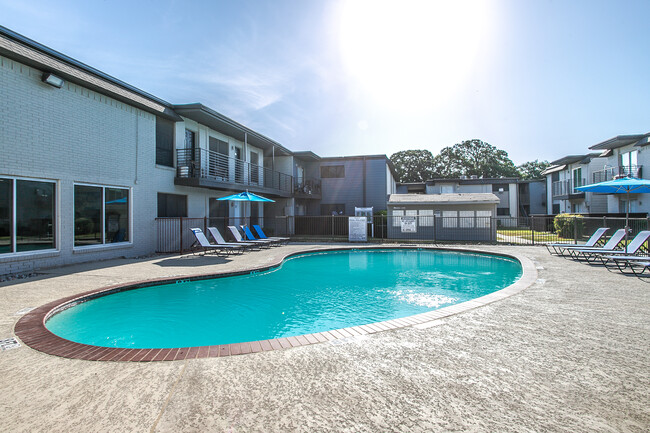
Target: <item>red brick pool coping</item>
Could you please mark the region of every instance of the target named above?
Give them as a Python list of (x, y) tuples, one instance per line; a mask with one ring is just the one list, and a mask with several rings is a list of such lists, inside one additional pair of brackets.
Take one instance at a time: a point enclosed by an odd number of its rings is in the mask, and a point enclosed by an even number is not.
[[(276, 350), (345, 339), (395, 329), (424, 324), (469, 310), (503, 299), (521, 291), (535, 282), (537, 278), (537, 271), (532, 261), (526, 257), (515, 254), (499, 253), (466, 249), (408, 246), (355, 246), (300, 251), (285, 255), (276, 263), (267, 266), (235, 272), (205, 274), (171, 278), (167, 277), (105, 287), (60, 299), (41, 306), (29, 312), (16, 323), (14, 330), (15, 334), (25, 344), (33, 349), (52, 355), (67, 358), (95, 361), (129, 361), (133, 362), (172, 361), (213, 357), (221, 357)], [(91, 299), (117, 292), (186, 280), (199, 280), (248, 274), (267, 270), (281, 265), (283, 261), (292, 256), (308, 253), (331, 251), (339, 251), (346, 249), (425, 249), (485, 254), (513, 258), (519, 261), (522, 267), (522, 275), (519, 280), (508, 287), (479, 298), (428, 312), (402, 318), (299, 336), (258, 341), (208, 346), (177, 348), (141, 349), (117, 348), (94, 346), (75, 342), (61, 338), (48, 330), (44, 325), (48, 318), (60, 311)]]

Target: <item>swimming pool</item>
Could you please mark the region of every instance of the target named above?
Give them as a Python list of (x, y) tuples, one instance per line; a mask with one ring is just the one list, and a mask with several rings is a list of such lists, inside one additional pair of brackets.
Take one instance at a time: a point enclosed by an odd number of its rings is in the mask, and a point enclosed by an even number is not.
[(124, 348), (174, 348), (229, 344), (310, 334), (406, 317), (480, 297), (510, 285), (522, 275), (521, 263), (511, 258), (486, 254), (426, 249), (355, 249), (293, 255), (279, 266), (262, 272), (198, 281), (178, 280), (173, 283), (122, 291), (82, 302), (51, 315), (45, 325), (53, 333), (65, 339), (94, 346)]

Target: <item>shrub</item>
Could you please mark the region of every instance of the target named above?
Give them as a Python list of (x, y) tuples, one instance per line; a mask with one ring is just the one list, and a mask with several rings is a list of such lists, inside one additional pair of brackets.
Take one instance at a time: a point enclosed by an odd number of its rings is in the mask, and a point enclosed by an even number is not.
[(94, 223), (92, 219), (88, 218), (77, 218), (75, 221), (75, 235), (81, 235), (90, 234), (94, 233)]
[[(568, 238), (581, 237), (584, 231), (584, 218), (582, 215), (565, 213), (567, 214), (560, 214), (556, 215), (553, 222), (555, 231), (559, 237)], [(577, 229), (577, 233), (574, 233), (574, 229)]]

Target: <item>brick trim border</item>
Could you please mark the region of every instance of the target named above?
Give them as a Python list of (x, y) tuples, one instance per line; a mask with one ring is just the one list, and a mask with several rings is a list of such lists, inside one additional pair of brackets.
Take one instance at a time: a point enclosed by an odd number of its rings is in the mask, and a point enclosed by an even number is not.
[[(132, 362), (173, 361), (213, 357), (221, 357), (284, 349), (338, 340), (395, 329), (417, 325), (423, 325), (429, 322), (477, 308), (513, 295), (532, 285), (537, 280), (537, 269), (529, 258), (519, 255), (467, 249), (407, 246), (356, 246), (304, 250), (285, 255), (278, 262), (265, 267), (253, 268), (237, 272), (203, 274), (180, 277), (154, 279), (106, 287), (59, 299), (41, 306), (29, 312), (16, 323), (14, 333), (26, 345), (38, 351), (60, 357), (93, 361), (128, 361)], [(278, 267), (289, 257), (310, 253), (347, 250), (350, 249), (424, 249), (485, 254), (516, 259), (522, 265), (522, 276), (513, 284), (503, 289), (472, 300), (428, 312), (402, 318), (318, 333), (267, 340), (220, 345), (178, 348), (137, 349), (102, 347), (83, 344), (64, 339), (54, 334), (45, 327), (45, 323), (52, 315), (86, 301), (118, 292), (174, 282), (181, 279), (200, 280), (250, 274), (252, 272), (264, 271)]]

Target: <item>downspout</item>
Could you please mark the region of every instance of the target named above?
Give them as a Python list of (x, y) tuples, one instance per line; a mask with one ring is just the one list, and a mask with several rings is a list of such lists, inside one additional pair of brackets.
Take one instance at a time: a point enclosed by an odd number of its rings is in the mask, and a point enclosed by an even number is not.
[(367, 172), (366, 165), (366, 156), (363, 156), (363, 207), (367, 207), (366, 198), (366, 170)]
[(135, 137), (135, 173), (134, 184), (138, 184), (138, 165), (139, 143), (139, 116), (137, 108), (135, 111), (136, 117), (135, 128), (136, 132)]

